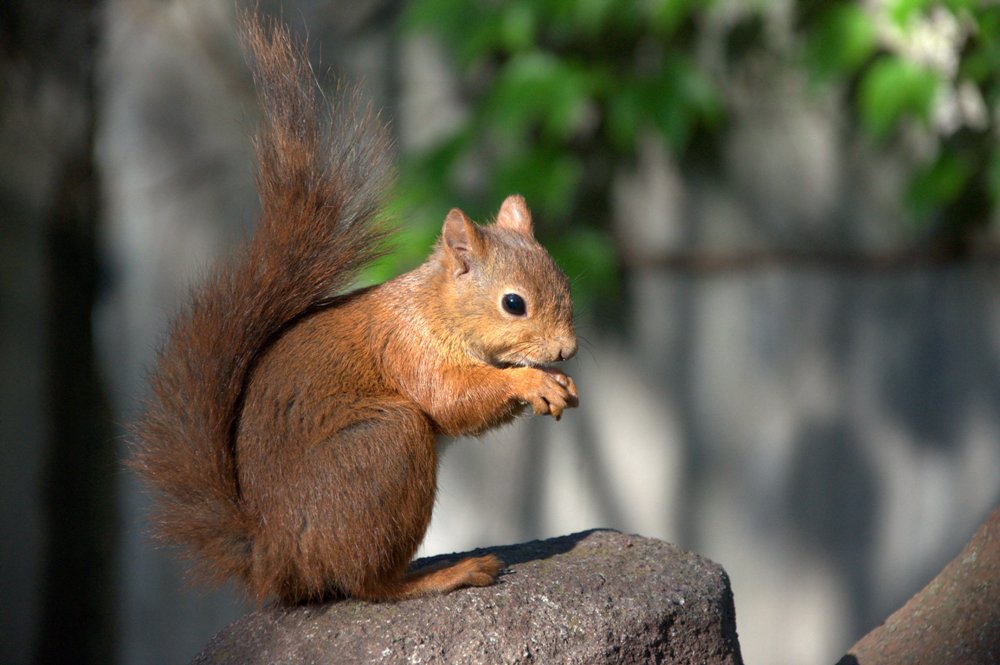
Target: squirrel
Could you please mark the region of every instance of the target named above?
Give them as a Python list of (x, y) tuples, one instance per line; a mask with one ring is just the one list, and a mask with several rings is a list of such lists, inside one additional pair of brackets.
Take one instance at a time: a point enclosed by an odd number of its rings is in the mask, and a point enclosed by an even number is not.
[(388, 182), (389, 144), (379, 120), (352, 95), (347, 102), (326, 103), (303, 50), (295, 45), (284, 27), (246, 15), (241, 23), (264, 116), (254, 141), (261, 212), (256, 233), (236, 255), (215, 270), (173, 322), (150, 378), (151, 394), (134, 429), (130, 462), (158, 498), (152, 531), (163, 541), (183, 546), (204, 582), (238, 581), (258, 604), (273, 598), (288, 605), (343, 597), (386, 602), (494, 583), (503, 565), (494, 554), (463, 559), (444, 568), (408, 569), (429, 524), (436, 491), (437, 435), (476, 434), (512, 420), (527, 407), (559, 419), (564, 409), (579, 405), (574, 380), (550, 364), (573, 357), (577, 349), (569, 281), (534, 237), (531, 214), (522, 196), (506, 197), (493, 224), (479, 226), (457, 208), (446, 214), (438, 242), (423, 265), (383, 284), (347, 292), (360, 270), (379, 255), (388, 232), (381, 209)]

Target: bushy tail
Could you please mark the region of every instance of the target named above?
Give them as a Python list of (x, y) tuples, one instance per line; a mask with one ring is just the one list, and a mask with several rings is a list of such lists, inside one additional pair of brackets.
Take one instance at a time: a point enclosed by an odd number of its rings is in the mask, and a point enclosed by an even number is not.
[(318, 303), (350, 286), (359, 269), (376, 256), (385, 232), (378, 213), (389, 172), (388, 136), (369, 110), (360, 109), (356, 93), (332, 109), (322, 96), (303, 49), (294, 46), (286, 30), (248, 15), (242, 25), (264, 114), (255, 142), (262, 213), (255, 237), (193, 294), (190, 305), (174, 322), (151, 379), (152, 392), (146, 411), (136, 427), (130, 465), (146, 479), (158, 499), (153, 531), (164, 541), (185, 546), (192, 556), (199, 576), (215, 582), (248, 574), (250, 540), (247, 519), (241, 508), (233, 444), (234, 429), (248, 372), (265, 345), (294, 319)]

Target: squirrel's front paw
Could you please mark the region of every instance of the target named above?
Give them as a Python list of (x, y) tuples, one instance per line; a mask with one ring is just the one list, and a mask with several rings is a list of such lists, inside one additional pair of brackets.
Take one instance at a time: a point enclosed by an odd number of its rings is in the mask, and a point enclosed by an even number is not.
[(576, 407), (579, 402), (576, 387), (571, 377), (554, 368), (530, 368), (526, 367), (513, 370), (519, 373), (521, 384), (520, 397), (532, 406), (533, 411), (537, 415), (551, 414), (558, 421), (564, 409)]

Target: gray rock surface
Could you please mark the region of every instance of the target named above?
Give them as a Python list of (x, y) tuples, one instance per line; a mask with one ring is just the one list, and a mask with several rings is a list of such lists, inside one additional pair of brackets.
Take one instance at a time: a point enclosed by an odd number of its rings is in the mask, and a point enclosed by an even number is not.
[[(221, 631), (193, 661), (197, 665), (363, 663), (683, 663), (741, 665), (733, 602), (728, 576), (719, 565), (662, 541), (610, 531), (592, 531), (557, 538), (489, 549), (508, 563), (497, 586), (460, 590), (450, 594), (390, 604), (374, 604), (350, 600), (292, 608), (270, 607), (251, 613)], [(420, 560), (419, 566), (454, 556)]]

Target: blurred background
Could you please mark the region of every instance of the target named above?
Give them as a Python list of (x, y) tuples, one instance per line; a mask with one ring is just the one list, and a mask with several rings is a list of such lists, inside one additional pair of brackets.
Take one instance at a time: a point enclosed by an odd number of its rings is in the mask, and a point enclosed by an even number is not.
[[(320, 1), (259, 2), (308, 40), (314, 67), (333, 96), (338, 77), (358, 83), (392, 126), (400, 171), (392, 202), (401, 230), (395, 252), (365, 277), (378, 281), (413, 266), (426, 255), (446, 211), (455, 204), (485, 221), (511, 191), (527, 196), (539, 234), (572, 279), (583, 349), (566, 368), (580, 385), (581, 407), (560, 421), (526, 418), (498, 433), (447, 444), (435, 517), (421, 553), (439, 553), (607, 527), (670, 540), (721, 563), (731, 576), (743, 654), (748, 663), (828, 664), (935, 575), (1000, 498), (1000, 6), (971, 0), (759, 1), (752, 0)], [(177, 560), (148, 543), (144, 521), (148, 498), (121, 466), (126, 428), (144, 397), (144, 376), (170, 316), (210, 263), (251, 231), (258, 207), (249, 139), (258, 111), (234, 27), (239, 3), (226, 0), (6, 0), (0, 9), (0, 520), (1, 662), (176, 663), (190, 659), (216, 631), (248, 609), (231, 588), (212, 593), (187, 585)]]

